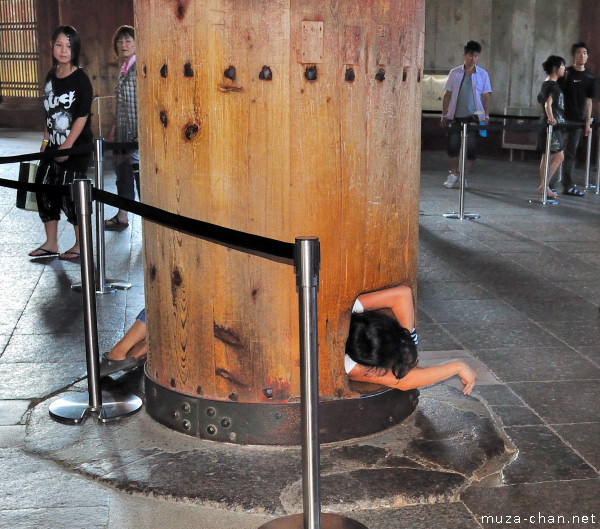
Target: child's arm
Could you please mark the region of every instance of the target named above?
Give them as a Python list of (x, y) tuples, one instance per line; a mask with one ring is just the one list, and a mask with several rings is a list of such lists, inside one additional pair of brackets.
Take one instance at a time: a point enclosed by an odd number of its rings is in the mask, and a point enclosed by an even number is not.
[(414, 307), (412, 293), (410, 287), (400, 285), (382, 290), (361, 294), (357, 297), (365, 310), (376, 310), (386, 308), (391, 309), (395, 317), (402, 326), (410, 331), (414, 329)]
[(377, 368), (371, 368), (358, 364), (348, 373), (348, 377), (353, 380), (380, 384), (405, 391), (411, 389), (415, 389), (433, 384), (449, 378), (455, 375), (459, 376), (464, 384), (463, 393), (467, 395), (470, 394), (475, 384), (476, 374), (465, 362), (455, 361), (424, 368), (414, 368), (407, 373), (403, 378), (397, 379), (390, 370), (383, 374), (378, 374)]

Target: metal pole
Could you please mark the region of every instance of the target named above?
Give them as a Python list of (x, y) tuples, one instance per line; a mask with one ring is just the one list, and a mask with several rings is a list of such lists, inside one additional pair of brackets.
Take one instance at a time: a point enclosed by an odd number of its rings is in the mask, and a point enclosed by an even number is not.
[(88, 403), (86, 407), (80, 395), (71, 396), (52, 403), (49, 410), (52, 417), (61, 420), (68, 420), (74, 423), (78, 423), (84, 421), (90, 413), (99, 412), (102, 407), (102, 397), (99, 380), (99, 364), (96, 304), (94, 279), (91, 212), (92, 208), (91, 181), (87, 179), (75, 179), (71, 187), (72, 198), (75, 202), (77, 215), (81, 255), (81, 268), (85, 339), (88, 380)]
[[(105, 274), (105, 242), (104, 219), (104, 203), (98, 201), (96, 209), (96, 267), (97, 271), (96, 284), (96, 293), (100, 294), (115, 293), (117, 289), (123, 290), (127, 290), (131, 288), (131, 283), (122, 280), (114, 279), (106, 279)], [(95, 180), (95, 188), (104, 190), (103, 155), (103, 138), (94, 138)], [(82, 287), (80, 283), (71, 286), (72, 290), (76, 291), (80, 291)]]
[(596, 171), (596, 189), (595, 193), (598, 194), (600, 193), (600, 134), (598, 134), (597, 154)]
[(300, 254), (298, 261), (299, 268), (296, 273), (299, 302), (300, 348), (302, 418), (303, 444), (303, 500), (305, 525), (306, 529), (320, 529), (321, 525), (319, 468), (320, 452), (318, 434), (318, 350), (317, 327), (317, 302), (316, 293), (318, 288), (320, 259), (319, 252), (319, 241), (315, 238), (298, 240)]
[[(586, 160), (585, 183), (585, 189), (595, 189), (595, 185), (590, 185), (590, 177), (591, 155), (592, 147), (593, 127), (590, 128), (590, 133), (587, 138)], [(593, 122), (593, 117), (591, 121)]]
[(364, 525), (352, 519), (336, 514), (321, 514), (320, 485), (320, 456), (318, 412), (319, 397), (318, 374), (318, 341), (317, 292), (319, 284), (320, 249), (319, 239), (315, 237), (296, 237), (295, 255), (296, 281), (299, 299), (300, 361), (301, 385), (302, 455), (303, 515), (292, 515), (273, 520), (263, 525), (260, 529), (367, 529)]
[(81, 253), (82, 294), (83, 300), (88, 388), (88, 394), (72, 393), (51, 403), (49, 407), (50, 416), (57, 421), (75, 424), (83, 423), (90, 414), (97, 414), (100, 421), (104, 422), (138, 412), (142, 405), (142, 400), (136, 395), (101, 391), (100, 382), (96, 304), (94, 277), (91, 212), (92, 206), (91, 180), (87, 179), (76, 179), (71, 186), (71, 192), (76, 204)]
[[(99, 293), (103, 293), (107, 292), (105, 281), (105, 255), (104, 218), (104, 203), (98, 202), (96, 206), (96, 255), (97, 277), (96, 289)], [(95, 168), (96, 180), (95, 184), (97, 189), (104, 190), (103, 165), (103, 140), (100, 138), (94, 138), (95, 160)], [(115, 292), (115, 289), (108, 289), (108, 292)]]
[(79, 237), (81, 245), (81, 268), (85, 334), (86, 352), (86, 358), (88, 373), (88, 383), (89, 403), (92, 411), (98, 410), (102, 405), (102, 401), (99, 382), (99, 364), (96, 304), (94, 285), (93, 251), (91, 213), (92, 213), (91, 181), (87, 179), (73, 181), (73, 188), (78, 218)]
[(467, 124), (466, 122), (462, 124), (461, 139), (461, 154), (459, 168), (460, 180), (459, 203), (459, 219), (462, 220), (464, 219), (464, 191), (465, 173), (466, 165), (467, 143), (468, 135)]
[(480, 218), (480, 215), (475, 213), (465, 213), (464, 208), (465, 176), (465, 174), (467, 159), (468, 127), (468, 123), (462, 123), (461, 138), (461, 148), (459, 166), (460, 183), (459, 196), (459, 213), (448, 213), (444, 214), (444, 217), (454, 219), (464, 220), (465, 219), (476, 219)]
[(547, 129), (547, 133), (545, 151), (544, 178), (542, 198), (542, 205), (553, 204), (557, 204), (558, 202), (552, 199), (549, 199), (547, 193), (548, 187), (549, 173), (551, 152), (551, 142), (553, 127), (551, 124), (548, 124)]

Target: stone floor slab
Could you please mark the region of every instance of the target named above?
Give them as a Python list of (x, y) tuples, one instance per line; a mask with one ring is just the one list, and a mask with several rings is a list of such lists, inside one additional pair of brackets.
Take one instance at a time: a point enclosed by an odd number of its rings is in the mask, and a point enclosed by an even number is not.
[(502, 476), (504, 484), (531, 483), (553, 481), (583, 479), (590, 479), (598, 477), (594, 469), (587, 464), (583, 459), (567, 446), (548, 428), (544, 426), (526, 426), (516, 427), (505, 427), (507, 434), (518, 449), (518, 455), (503, 471)]

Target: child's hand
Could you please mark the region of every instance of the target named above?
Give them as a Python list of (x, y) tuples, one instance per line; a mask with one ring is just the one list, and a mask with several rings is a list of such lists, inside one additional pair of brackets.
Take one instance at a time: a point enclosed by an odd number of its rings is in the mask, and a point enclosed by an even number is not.
[(476, 378), (477, 376), (474, 370), (466, 364), (462, 363), (462, 365), (459, 370), (458, 375), (464, 385), (463, 392), (465, 395), (469, 395), (475, 385)]

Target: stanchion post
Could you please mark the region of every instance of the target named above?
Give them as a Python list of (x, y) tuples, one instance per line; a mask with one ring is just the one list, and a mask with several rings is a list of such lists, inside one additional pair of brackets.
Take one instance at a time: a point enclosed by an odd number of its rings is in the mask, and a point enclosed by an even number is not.
[(320, 455), (318, 409), (319, 399), (318, 374), (318, 331), (317, 294), (319, 282), (320, 252), (319, 238), (313, 237), (301, 237), (296, 239), (294, 261), (299, 302), (300, 358), (301, 384), (302, 465), (303, 514), (287, 516), (273, 520), (263, 525), (260, 529), (367, 529), (364, 525), (354, 520), (341, 515), (321, 513), (320, 486)]
[[(115, 293), (115, 288), (107, 288), (105, 280), (105, 242), (103, 222), (104, 222), (104, 205), (101, 201), (96, 204), (96, 254), (97, 278), (96, 288), (98, 293)], [(95, 184), (97, 189), (104, 190), (103, 159), (103, 140), (100, 138), (94, 138), (95, 165), (95, 171), (96, 179)]]
[(321, 525), (320, 517), (321, 513), (319, 468), (320, 452), (318, 433), (318, 353), (317, 320), (317, 291), (318, 287), (320, 259), (319, 252), (320, 247), (318, 239), (305, 238), (299, 241), (299, 253), (296, 274), (299, 304), (301, 390), (303, 445), (302, 457), (303, 461), (303, 500), (305, 524), (306, 529), (319, 529)]
[[(587, 138), (586, 159), (585, 184), (585, 189), (594, 189), (597, 187), (590, 184), (591, 157), (592, 146), (593, 136), (593, 127), (590, 128), (590, 133)], [(593, 124), (593, 117), (591, 120)]]
[(72, 189), (76, 203), (76, 210), (78, 217), (79, 238), (81, 246), (81, 268), (85, 334), (86, 352), (86, 359), (88, 374), (88, 388), (90, 411), (96, 411), (101, 407), (102, 403), (99, 380), (98, 341), (96, 303), (94, 284), (93, 251), (91, 215), (92, 211), (91, 184), (90, 179), (74, 180)]
[(596, 189), (595, 193), (598, 194), (600, 193), (600, 133), (597, 134), (598, 138), (597, 148), (596, 169)]
[[(96, 226), (96, 293), (101, 294), (115, 293), (117, 289), (122, 290), (127, 290), (131, 288), (131, 283), (121, 280), (105, 278), (105, 243), (104, 220), (104, 204), (98, 201), (95, 214)], [(95, 188), (103, 190), (104, 188), (103, 153), (103, 138), (94, 138), (94, 145), (95, 175)], [(80, 291), (82, 287), (81, 283), (70, 287), (75, 291)]]
[(461, 136), (461, 148), (459, 164), (460, 187), (459, 192), (459, 213), (447, 213), (443, 216), (447, 218), (463, 220), (466, 219), (476, 219), (480, 218), (480, 215), (475, 213), (465, 213), (464, 208), (464, 203), (465, 183), (466, 179), (465, 175), (467, 158), (468, 130), (468, 122), (462, 123)]
[(99, 419), (104, 422), (138, 412), (142, 405), (141, 399), (135, 395), (114, 393), (100, 390), (100, 376), (97, 322), (94, 274), (91, 213), (92, 209), (92, 188), (90, 179), (76, 179), (71, 186), (71, 194), (76, 206), (81, 254), (81, 267), (86, 357), (88, 384), (88, 394), (73, 393), (51, 403), (49, 409), (50, 416), (57, 421), (73, 424), (83, 423), (92, 414), (97, 414)]
[(549, 181), (549, 173), (551, 153), (551, 143), (553, 128), (552, 124), (548, 124), (547, 128), (545, 152), (544, 177), (542, 199), (542, 205), (553, 204), (557, 204), (558, 202), (552, 199), (549, 199), (547, 193)]

